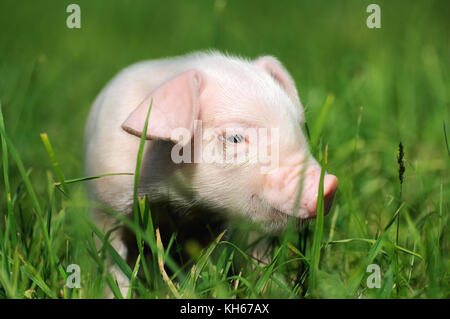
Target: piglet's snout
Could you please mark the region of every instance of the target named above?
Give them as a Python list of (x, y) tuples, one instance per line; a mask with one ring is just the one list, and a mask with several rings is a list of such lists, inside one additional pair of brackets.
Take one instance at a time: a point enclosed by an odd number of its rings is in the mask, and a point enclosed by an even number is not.
[[(321, 169), (317, 166), (313, 166), (306, 171), (303, 176), (300, 167), (293, 168), (289, 167), (279, 168), (275, 173), (267, 176), (268, 179), (265, 184), (264, 197), (272, 206), (290, 215), (295, 214), (300, 218), (314, 218), (317, 214), (318, 193)], [(331, 207), (338, 185), (338, 180), (335, 175), (325, 174), (323, 187), (324, 201), (324, 214), (328, 213)], [(298, 212), (293, 212), (298, 191), (299, 185), (301, 188), (301, 196), (298, 205)]]

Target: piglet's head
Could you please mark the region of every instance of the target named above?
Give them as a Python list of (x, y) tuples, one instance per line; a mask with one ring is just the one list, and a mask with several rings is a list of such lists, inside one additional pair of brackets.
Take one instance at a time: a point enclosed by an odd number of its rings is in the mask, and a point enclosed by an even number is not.
[[(188, 167), (189, 176), (184, 173), (182, 187), (189, 187), (196, 200), (201, 200), (220, 210), (230, 211), (265, 226), (269, 231), (282, 231), (292, 216), (296, 217), (299, 225), (306, 219), (314, 218), (317, 213), (317, 201), (321, 168), (309, 152), (307, 142), (302, 130), (304, 119), (303, 109), (293, 79), (279, 61), (272, 57), (262, 57), (250, 63), (243, 60), (220, 56), (207, 56), (200, 70), (195, 69), (189, 70), (169, 80), (156, 89), (131, 113), (122, 126), (125, 131), (140, 137), (143, 131), (146, 114), (151, 101), (152, 105), (146, 139), (163, 139), (175, 142), (170, 160), (184, 168)], [(336, 176), (324, 174), (324, 192), (325, 214), (329, 211), (338, 184)], [(183, 175), (174, 173), (173, 180)]]

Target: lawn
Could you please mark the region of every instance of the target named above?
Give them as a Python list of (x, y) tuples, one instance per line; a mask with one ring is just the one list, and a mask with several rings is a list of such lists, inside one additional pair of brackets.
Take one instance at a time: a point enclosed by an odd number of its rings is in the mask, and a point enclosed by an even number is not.
[[(446, 1), (376, 1), (381, 9), (381, 28), (369, 29), (366, 25), (368, 1), (235, 1), (231, 0), (203, 1), (23, 1), (1, 0), (0, 5), (0, 88), (2, 152), (0, 188), (0, 298), (103, 298), (106, 286), (120, 297), (115, 281), (105, 265), (109, 255), (131, 279), (136, 296), (148, 298), (235, 298), (449, 298), (449, 219), (450, 117), (450, 3)], [(211, 48), (251, 58), (266, 54), (278, 57), (294, 77), (305, 110), (311, 151), (320, 160), (324, 159), (327, 145), (327, 170), (339, 177), (339, 187), (331, 212), (322, 219), (313, 221), (299, 234), (289, 230), (274, 239), (267, 253), (271, 262), (265, 265), (256, 264), (246, 252), (246, 242), (241, 236), (221, 237), (200, 251), (196, 243), (190, 243), (193, 259), (182, 266), (166, 252), (178, 249), (176, 239), (163, 251), (153, 224), (123, 221), (146, 242), (153, 254), (130, 266), (114, 254), (105, 237), (88, 221), (89, 207), (83, 181), (72, 180), (82, 177), (83, 129), (91, 104), (103, 86), (121, 69), (137, 61), (178, 55)], [(66, 6), (75, 2), (81, 7), (81, 29), (68, 29)], [(73, 263), (80, 266), (80, 287), (70, 288)], [(380, 287), (371, 287), (373, 271), (369, 264), (380, 270)], [(139, 201), (144, 221), (151, 221), (147, 203)], [(95, 248), (93, 237), (100, 237), (105, 243), (99, 251)], [(404, 152), (404, 158), (399, 160), (400, 141)], [(400, 180), (398, 171), (403, 164), (404, 172)], [(66, 181), (62, 186), (54, 183)]]

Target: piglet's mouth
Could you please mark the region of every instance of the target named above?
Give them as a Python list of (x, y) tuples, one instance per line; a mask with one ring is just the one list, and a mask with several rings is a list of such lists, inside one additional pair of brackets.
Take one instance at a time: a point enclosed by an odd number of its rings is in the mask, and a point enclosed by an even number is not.
[(262, 206), (266, 208), (267, 213), (264, 219), (264, 221), (270, 222), (275, 221), (283, 221), (285, 222), (294, 217), (298, 222), (302, 222), (308, 220), (316, 218), (308, 213), (306, 207), (299, 206), (296, 214), (293, 213), (293, 210), (288, 211), (279, 207), (272, 205), (266, 200), (257, 195), (253, 195), (252, 200), (258, 201)]

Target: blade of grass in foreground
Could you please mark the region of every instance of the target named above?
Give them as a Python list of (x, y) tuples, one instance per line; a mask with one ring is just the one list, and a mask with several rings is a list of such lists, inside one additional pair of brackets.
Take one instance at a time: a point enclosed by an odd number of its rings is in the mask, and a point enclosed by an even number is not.
[[(327, 245), (344, 243), (359, 242), (365, 242), (372, 245), (376, 243), (376, 240), (372, 239), (360, 238), (348, 238), (350, 239), (346, 239), (331, 241), (327, 242)], [(398, 245), (386, 242), (385, 244), (386, 246), (391, 245), (395, 250), (403, 252), (403, 253), (408, 254), (414, 256), (423, 260), (424, 258), (419, 254), (413, 251), (407, 249)]]
[(120, 289), (118, 285), (111, 274), (108, 272), (106, 275), (106, 280), (115, 298), (119, 299), (123, 299), (123, 297), (120, 291)]
[[(135, 234), (139, 231), (141, 232), (142, 238), (146, 244), (150, 246), (153, 252), (157, 253), (157, 248), (152, 246), (156, 242), (156, 238), (149, 238), (149, 235), (143, 231), (139, 224), (137, 225), (127, 217), (121, 213), (114, 210), (105, 205), (97, 203), (92, 203), (87, 207), (94, 207), (101, 210), (103, 212), (114, 217), (128, 228)], [(176, 274), (182, 282), (185, 278), (184, 274), (169, 254), (165, 262), (172, 272)], [(74, 207), (84, 207), (86, 206), (81, 206), (75, 205)], [(87, 224), (92, 224), (89, 219)]]
[(156, 240), (158, 260), (158, 264), (160, 271), (161, 275), (168, 286), (170, 290), (175, 297), (176, 298), (180, 300), (181, 296), (172, 281), (167, 274), (164, 267), (164, 248), (161, 239), (159, 228), (157, 228), (156, 231)]
[(314, 291), (317, 285), (317, 280), (316, 276), (319, 268), (320, 254), (322, 243), (323, 236), (324, 214), (324, 192), (323, 188), (324, 184), (324, 177), (326, 169), (327, 161), (327, 157), (328, 147), (326, 145), (322, 160), (322, 167), (320, 177), (318, 194), (317, 201), (317, 213), (313, 241), (312, 245), (312, 249), (310, 261), (309, 280), (309, 284), (308, 293), (310, 294), (314, 293)]
[(264, 267), (264, 270), (262, 274), (255, 284), (255, 287), (256, 291), (261, 292), (263, 291), (267, 284), (274, 271), (274, 268), (278, 260), (280, 252), (281, 252), (284, 247), (280, 246), (275, 253), (273, 259), (272, 259), (270, 264), (266, 267)]
[(190, 280), (191, 286), (195, 286), (196, 283), (198, 279), (210, 256), (220, 242), (222, 238), (226, 231), (227, 230), (224, 231), (218, 235), (214, 242), (210, 244), (210, 245), (206, 251), (200, 258), (198, 262), (192, 267), (191, 272), (191, 276)]
[(334, 101), (334, 95), (330, 93), (327, 96), (324, 103), (321, 108), (318, 116), (313, 126), (311, 133), (312, 146), (316, 149), (319, 139), (320, 135), (322, 132), (324, 125), (326, 122), (326, 118), (329, 111)]
[(89, 220), (85, 220), (88, 225), (88, 226), (101, 241), (114, 261), (126, 276), (130, 279), (132, 278), (132, 271), (128, 264), (125, 262), (119, 254), (108, 241), (103, 234), (103, 232), (97, 228), (95, 224)]
[(298, 259), (302, 260), (303, 261), (309, 266), (310, 266), (310, 262), (309, 261), (295, 246), (290, 243), (288, 243), (287, 246), (292, 252), (299, 256)]
[(399, 213), (403, 207), (405, 203), (402, 203), (395, 213), (378, 238), (372, 246), (364, 263), (360, 267), (350, 281), (349, 289), (347, 290), (347, 294), (352, 297), (355, 297), (355, 294), (361, 282), (365, 275), (367, 266), (372, 263), (375, 258), (381, 250), (384, 244), (385, 239), (387, 235), (387, 232), (395, 221)]
[[(5, 189), (7, 203), (8, 215), (8, 219), (11, 236), (11, 243), (14, 248), (17, 244), (16, 228), (15, 226), (13, 212), (13, 204), (11, 194), (10, 184), (9, 180), (8, 163), (8, 149), (6, 141), (2, 135), (1, 139), (2, 149), (2, 156), (3, 170)], [(5, 130), (4, 122), (3, 118), (1, 102), (0, 103), (0, 129)]]
[(23, 264), (23, 268), (22, 266), (21, 269), (28, 278), (33, 282), (49, 297), (55, 299), (56, 295), (52, 292), (50, 287), (49, 287), (41, 276), (38, 270), (37, 270), (31, 265), (25, 261), (23, 257), (19, 256)]
[[(134, 221), (137, 227), (140, 225), (139, 207), (138, 194), (139, 178), (140, 174), (144, 148), (147, 133), (149, 118), (152, 109), (153, 99), (150, 102), (149, 108), (146, 115), (143, 131), (141, 136), (140, 141), (135, 171), (134, 186), (133, 195)], [(150, 282), (150, 276), (144, 255), (143, 248), (143, 244), (141, 232), (140, 227), (139, 227), (136, 233), (136, 238), (138, 247), (139, 255), (141, 255), (141, 259), (143, 266), (144, 273), (146, 278), (147, 282)]]
[(140, 261), (141, 255), (138, 255), (137, 260), (136, 258), (135, 266), (132, 273), (131, 277), (129, 290), (128, 290), (126, 298), (129, 299), (133, 298), (134, 294), (136, 277), (140, 267)]
[(54, 186), (58, 187), (62, 185), (64, 183), (64, 184), (68, 184), (80, 182), (85, 181), (96, 179), (109, 176), (124, 175), (134, 175), (134, 173), (109, 173), (107, 174), (102, 174), (94, 176), (90, 176), (78, 178), (70, 179), (66, 180), (65, 179), (63, 183), (61, 182), (56, 182), (55, 181)]
[[(13, 144), (6, 134), (3, 128), (0, 126), (0, 135), (5, 141), (7, 145), (10, 152), (11, 156), (14, 160), (16, 164), (25, 186), (32, 202), (35, 213), (36, 213), (39, 225), (41, 228), (42, 234), (44, 238), (46, 248), (49, 255), (49, 262), (51, 266), (56, 265), (58, 258), (53, 250), (47, 230), (43, 212), (37, 196), (32, 185), (24, 166), (22, 161), (18, 153)], [(0, 110), (0, 114), (2, 114), (1, 109)]]
[(124, 175), (134, 175), (134, 173), (109, 173), (107, 174), (102, 174), (94, 176), (90, 176), (72, 179), (66, 180), (60, 182), (56, 182), (55, 181), (54, 186), (66, 196), (69, 197), (68, 193), (60, 186), (64, 185), (86, 181), (100, 178), (109, 176)]
[(443, 127), (445, 142), (447, 150), (447, 152), (450, 159), (450, 151), (447, 135), (445, 122), (443, 122)]
[(46, 133), (41, 133), (40, 136), (46, 150), (52, 163), (53, 168), (58, 179), (61, 185), (64, 192), (68, 193), (69, 189), (68, 191), (66, 184), (65, 186), (65, 178), (61, 168), (57, 160), (52, 146)]

